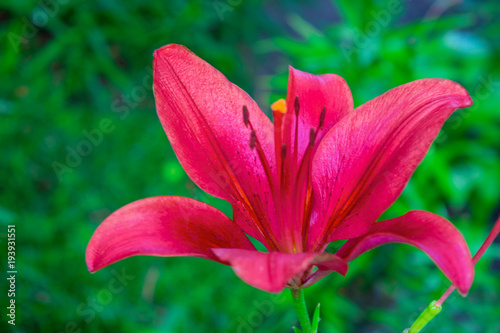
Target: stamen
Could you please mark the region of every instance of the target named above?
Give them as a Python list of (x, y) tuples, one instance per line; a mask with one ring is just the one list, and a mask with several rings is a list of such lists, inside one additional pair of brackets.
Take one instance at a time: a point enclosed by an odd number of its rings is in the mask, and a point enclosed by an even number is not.
[(284, 159), (285, 159), (286, 155), (286, 144), (283, 144), (281, 148), (281, 158)]
[(256, 141), (257, 139), (255, 130), (252, 130), (251, 133), (249, 145), (250, 145), (250, 149), (253, 151), (254, 147), (255, 149)]
[[(278, 200), (277, 191), (273, 177), (272, 171), (263, 149), (256, 134), (256, 132), (250, 120), (248, 110), (246, 106), (243, 106), (243, 119), (246, 126), (251, 130), (250, 136), (249, 147), (253, 151), (256, 147), (257, 155), (261, 163), (268, 181), (274, 203), (276, 205), (278, 204)], [(268, 241), (272, 241), (271, 245), (277, 249), (281, 248), (276, 244), (274, 237), (273, 232), (274, 231), (265, 229), (266, 233), (271, 236), (266, 237)]]
[(312, 189), (310, 181), (310, 165), (313, 154), (315, 141), (317, 133), (311, 126), (309, 134), (309, 143), (304, 152), (298, 169), (295, 177), (294, 194), (294, 200), (296, 203), (296, 213), (298, 225), (295, 226), (293, 230), (301, 230), (301, 233), (294, 235), (295, 241), (303, 248), (305, 248), (307, 242), (308, 222), (311, 212), (311, 201)]
[(257, 137), (256, 132), (248, 116), (246, 116), (248, 113), (248, 109), (243, 105), (244, 121), (248, 122), (248, 126), (251, 130), (249, 145), (252, 152), (255, 147), (256, 149), (258, 158), (260, 160), (270, 186), (271, 191), (273, 195), (273, 198), (276, 198), (276, 190), (270, 166), (263, 149)]
[(324, 106), (321, 112), (319, 120), (319, 124), (317, 129), (319, 130), (323, 125), (325, 117), (326, 111), (326, 107)]
[(243, 108), (243, 120), (246, 127), (248, 128), (249, 122), (249, 113), (248, 109), (246, 105), (244, 105)]
[(284, 191), (285, 187), (286, 178), (287, 174), (285, 172), (285, 165), (284, 161), (286, 157), (287, 151), (287, 147), (284, 143), (281, 147), (281, 163), (280, 163), (278, 171), (279, 171), (279, 177), (278, 179), (280, 191)]
[(310, 130), (309, 137), (309, 145), (312, 147), (314, 147), (314, 143), (316, 135), (314, 129), (315, 128), (311, 128)]
[(295, 124), (294, 143), (294, 153), (293, 157), (294, 161), (293, 163), (293, 167), (296, 171), (296, 169), (298, 162), (297, 158), (298, 154), (298, 130), (299, 118), (298, 118), (300, 106), (298, 96), (296, 96), (294, 105), (295, 107)]
[(306, 233), (308, 230), (306, 226), (310, 217), (311, 211), (311, 198), (312, 190), (310, 182), (310, 169), (311, 159), (314, 148), (314, 144), (316, 133), (312, 127), (309, 134), (309, 145), (307, 145), (303, 155), (295, 177), (294, 190), (294, 199), (296, 210), (296, 221), (297, 225), (294, 226), (293, 230), (300, 230), (300, 233), (295, 233), (294, 238), (295, 242), (297, 242), (302, 249), (304, 249), (307, 241), (307, 237)]

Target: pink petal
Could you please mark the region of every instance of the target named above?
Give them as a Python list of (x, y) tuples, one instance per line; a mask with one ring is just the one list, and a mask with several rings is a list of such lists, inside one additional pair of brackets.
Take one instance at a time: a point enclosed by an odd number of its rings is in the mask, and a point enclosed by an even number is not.
[(336, 254), (348, 261), (350, 261), (362, 254), (380, 245), (391, 242), (407, 243), (421, 249), (430, 257), (462, 294), (466, 294), (471, 286), (474, 275), (474, 267), (468, 247), (461, 233), (447, 220), (437, 215), (423, 211), (411, 211), (400, 217), (375, 223), (365, 235), (348, 241), (344, 245)]
[(308, 277), (303, 286), (304, 288), (310, 286), (323, 278), (333, 272), (337, 272), (343, 276), (347, 275), (348, 265), (345, 260), (334, 254), (326, 253), (322, 253), (316, 257), (313, 264), (319, 269)]
[[(303, 231), (308, 226), (303, 223), (308, 220), (308, 216), (310, 209), (310, 197), (311, 191), (310, 172), (311, 158), (314, 154), (316, 148), (323, 137), (340, 119), (353, 110), (352, 95), (345, 81), (339, 76), (334, 74), (314, 75), (289, 67), (289, 79), (286, 103), (287, 112), (283, 115), (281, 136), (279, 150), (278, 163), (281, 167), (281, 147), (285, 148), (283, 167), (280, 171), (283, 178), (281, 192), (281, 221), (287, 221), (288, 225), (280, 227), (291, 229), (294, 237), (283, 237), (287, 251), (293, 251), (293, 248), (303, 249), (304, 236)], [(296, 114), (296, 106), (298, 106), (298, 114)], [(314, 139), (314, 144), (310, 141)]]
[[(224, 75), (183, 46), (171, 44), (156, 50), (154, 54), (154, 90), (158, 115), (170, 142), (180, 162), (191, 179), (204, 190), (217, 197), (230, 201), (243, 203), (253, 224), (244, 223), (240, 225), (247, 233), (265, 243), (263, 234), (270, 233), (274, 211), (271, 188), (265, 170), (255, 150), (250, 149), (251, 129), (245, 126), (243, 118), (243, 105), (248, 108), (250, 120), (272, 172), (271, 178), (275, 177), (275, 159), (273, 141), (273, 126), (270, 120), (244, 91), (227, 80)], [(258, 227), (258, 222), (264, 226)]]
[(323, 124), (320, 130), (316, 132), (315, 144), (318, 144), (326, 133), (344, 116), (353, 110), (353, 105), (352, 96), (349, 88), (343, 78), (334, 74), (315, 75), (295, 69), (290, 65), (287, 98), (287, 113), (284, 118), (284, 142), (292, 153), (294, 148), (295, 126), (296, 118), (294, 114), (295, 102), (295, 98), (298, 97), (300, 108), (299, 112), (298, 137), (298, 161), (300, 161), (306, 148), (309, 143), (310, 130), (318, 128), (320, 116), (323, 108), (325, 108), (325, 116)]
[(273, 293), (278, 293), (282, 291), (290, 280), (293, 277), (304, 272), (309, 268), (317, 253), (293, 253), (295, 254), (276, 252), (267, 252), (267, 253), (249, 250), (229, 249), (213, 249), (214, 252), (220, 260), (232, 266), (235, 274), (248, 284), (262, 290)]
[(204, 203), (188, 198), (169, 196), (163, 196), (139, 200), (123, 207), (113, 213), (97, 228), (88, 244), (86, 252), (86, 260), (89, 271), (93, 272), (122, 259), (137, 255), (168, 256), (194, 256), (219, 261), (212, 251), (213, 248), (238, 248), (252, 250), (254, 247), (239, 227), (220, 211)]
[(310, 244), (309, 250), (313, 250), (332, 240), (353, 238), (362, 235), (399, 196), (415, 169), (424, 157), (443, 124), (455, 109), (471, 106), (472, 101), (466, 90), (457, 83), (442, 79), (423, 79), (400, 86), (360, 106), (339, 121), (327, 134), (321, 142), (313, 161), (312, 177), (314, 193), (313, 221), (309, 235)]

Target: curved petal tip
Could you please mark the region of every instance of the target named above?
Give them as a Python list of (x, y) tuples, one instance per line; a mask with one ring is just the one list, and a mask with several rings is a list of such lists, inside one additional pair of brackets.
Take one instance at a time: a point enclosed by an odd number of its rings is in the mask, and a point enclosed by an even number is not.
[(156, 57), (161, 55), (167, 52), (172, 51), (186, 51), (190, 53), (194, 53), (186, 47), (186, 46), (178, 44), (168, 44), (166, 45), (161, 47), (157, 49), (153, 52), (153, 56)]
[(336, 254), (348, 262), (364, 253), (380, 245), (392, 242), (406, 243), (414, 246), (425, 252), (435, 263), (445, 275), (457, 288), (461, 295), (466, 295), (472, 284), (474, 276), (474, 265), (466, 242), (459, 230), (450, 222), (440, 216), (424, 211), (411, 211), (400, 217), (375, 223), (367, 234), (347, 241)]
[(253, 249), (254, 247), (240, 228), (220, 211), (202, 202), (187, 198), (168, 196), (163, 196), (139, 200), (123, 207), (111, 214), (96, 230), (88, 243), (86, 251), (86, 261), (88, 269), (91, 273), (120, 260), (137, 255), (166, 256), (192, 256), (219, 261), (212, 252), (212, 248), (226, 248)]

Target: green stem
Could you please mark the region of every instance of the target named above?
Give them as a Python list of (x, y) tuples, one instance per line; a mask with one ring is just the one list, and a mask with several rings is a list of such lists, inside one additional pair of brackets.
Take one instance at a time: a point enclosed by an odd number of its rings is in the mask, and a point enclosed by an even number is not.
[(312, 333), (312, 328), (310, 318), (308, 313), (302, 288), (298, 288), (294, 289), (291, 289), (292, 294), (295, 308), (299, 319), (300, 324), (304, 333)]
[(436, 305), (436, 301), (432, 301), (429, 305), (420, 315), (417, 319), (409, 329), (405, 330), (405, 333), (416, 333), (420, 332), (433, 317), (438, 314), (441, 310), (442, 309), (440, 305)]

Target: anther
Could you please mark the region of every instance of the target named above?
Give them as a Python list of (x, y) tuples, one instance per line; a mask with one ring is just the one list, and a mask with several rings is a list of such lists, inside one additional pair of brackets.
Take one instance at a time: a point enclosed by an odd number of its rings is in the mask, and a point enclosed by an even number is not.
[(295, 116), (298, 116), (300, 107), (298, 96), (296, 96), (295, 99), (294, 108), (295, 106)]
[(322, 127), (324, 122), (326, 111), (326, 107), (323, 107), (323, 108), (320, 115), (319, 121), (318, 130)]
[(310, 129), (309, 138), (309, 143), (311, 147), (314, 147), (314, 143), (316, 135), (314, 129), (312, 128)]
[(256, 144), (256, 140), (257, 140), (256, 134), (254, 130), (252, 130), (250, 138), (250, 143), (249, 143), (251, 151), (252, 150), (253, 150)]
[(284, 159), (285, 159), (286, 155), (286, 144), (283, 144), (281, 147), (281, 158)]
[(246, 105), (243, 105), (243, 120), (246, 127), (248, 128), (249, 122), (249, 113), (248, 109)]

